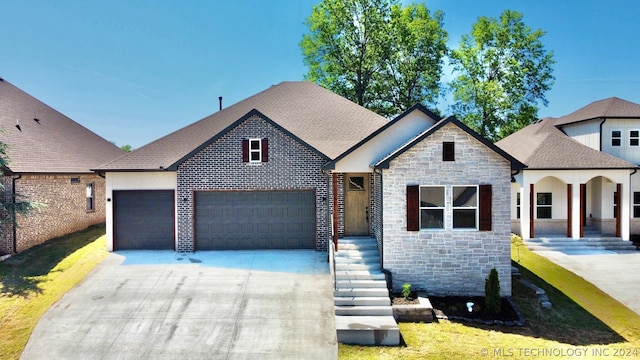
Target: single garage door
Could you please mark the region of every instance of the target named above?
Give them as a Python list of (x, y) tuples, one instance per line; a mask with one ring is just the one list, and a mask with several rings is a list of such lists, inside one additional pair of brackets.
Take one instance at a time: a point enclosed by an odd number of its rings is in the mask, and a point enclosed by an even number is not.
[(313, 249), (315, 245), (316, 214), (315, 207), (315, 191), (286, 191), (196, 192), (195, 199), (195, 234), (197, 250), (244, 249)]
[(152, 191), (113, 191), (114, 223), (114, 250), (125, 250), (138, 249), (151, 250), (174, 249), (174, 190), (156, 190)]

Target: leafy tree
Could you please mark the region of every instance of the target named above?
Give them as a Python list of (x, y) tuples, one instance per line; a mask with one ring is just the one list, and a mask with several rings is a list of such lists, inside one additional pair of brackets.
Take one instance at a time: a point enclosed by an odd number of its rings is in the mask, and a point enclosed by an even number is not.
[(470, 34), (463, 35), (459, 48), (451, 51), (451, 61), (457, 76), (450, 84), (455, 102), (453, 110), (466, 124), (482, 135), (493, 141), (499, 140), (536, 120), (539, 102), (546, 106), (548, 102), (544, 95), (553, 85), (554, 77), (552, 73), (553, 53), (546, 51), (541, 41), (545, 32), (539, 29), (534, 31), (523, 23), (523, 14), (515, 11), (506, 10), (497, 18), (480, 17), (473, 26)]
[[(4, 228), (8, 222), (16, 226), (16, 215), (19, 214), (26, 215), (34, 209), (43, 206), (42, 204), (25, 201), (19, 201), (20, 195), (6, 189), (4, 181), (0, 181), (0, 227)], [(8, 178), (5, 175), (8, 171), (6, 155), (6, 151), (7, 145), (0, 141), (0, 174), (4, 179)]]
[(121, 149), (125, 151), (127, 153), (131, 152), (133, 150), (131, 145), (127, 145), (129, 144), (121, 146)]
[(312, 13), (306, 22), (310, 32), (304, 35), (300, 45), (305, 63), (309, 68), (306, 78), (382, 115), (389, 116), (397, 114), (418, 102), (435, 104), (440, 87), (443, 58), (446, 53), (447, 33), (442, 29), (443, 13), (438, 11), (433, 16), (423, 4), (404, 7), (396, 0), (325, 0), (313, 7)]

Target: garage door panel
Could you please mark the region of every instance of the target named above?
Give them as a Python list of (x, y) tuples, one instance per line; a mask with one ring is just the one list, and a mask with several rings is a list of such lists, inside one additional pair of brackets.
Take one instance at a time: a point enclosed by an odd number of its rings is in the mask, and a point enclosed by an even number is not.
[(114, 221), (114, 250), (149, 249), (153, 250), (162, 249), (174, 249), (174, 190), (160, 190), (156, 191), (113, 191)]
[(243, 192), (196, 192), (195, 217), (196, 227), (196, 250), (215, 249), (272, 249), (305, 248), (313, 249), (315, 245), (315, 191), (245, 191)]

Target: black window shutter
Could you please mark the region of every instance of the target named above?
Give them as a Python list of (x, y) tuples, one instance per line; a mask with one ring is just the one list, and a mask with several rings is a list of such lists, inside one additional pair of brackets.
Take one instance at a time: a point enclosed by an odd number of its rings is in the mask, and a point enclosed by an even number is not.
[(491, 231), (492, 227), (492, 223), (491, 219), (492, 215), (492, 185), (479, 185), (479, 231)]
[(242, 161), (245, 162), (249, 162), (249, 140), (247, 139), (243, 139), (242, 142)]
[(419, 225), (419, 185), (408, 185), (406, 190), (407, 212), (407, 231), (419, 231), (420, 226)]
[(261, 141), (261, 154), (262, 162), (267, 162), (269, 161), (268, 148), (268, 140), (267, 138), (263, 138)]

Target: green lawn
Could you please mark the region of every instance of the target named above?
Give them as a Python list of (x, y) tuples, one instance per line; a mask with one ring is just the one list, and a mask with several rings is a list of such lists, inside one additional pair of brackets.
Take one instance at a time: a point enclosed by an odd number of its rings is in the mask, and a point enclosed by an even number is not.
[(105, 228), (102, 224), (70, 235), (54, 239), (25, 251), (0, 263), (0, 338), (2, 342), (0, 349), (0, 359), (18, 359), (33, 329), (46, 310), (89, 273), (107, 254), (105, 250)]
[(519, 327), (484, 326), (443, 321), (427, 324), (401, 323), (400, 328), (405, 344), (399, 347), (371, 347), (339, 345), (339, 359), (464, 359), (491, 358), (527, 359), (542, 358), (555, 359), (568, 358), (640, 358), (640, 316), (574, 274), (529, 251), (518, 242), (514, 243), (512, 258), (520, 260), (515, 264), (521, 268), (522, 277), (544, 289), (553, 304), (551, 309), (542, 309), (533, 291), (517, 281), (513, 281), (513, 298), (527, 319), (527, 325)]

